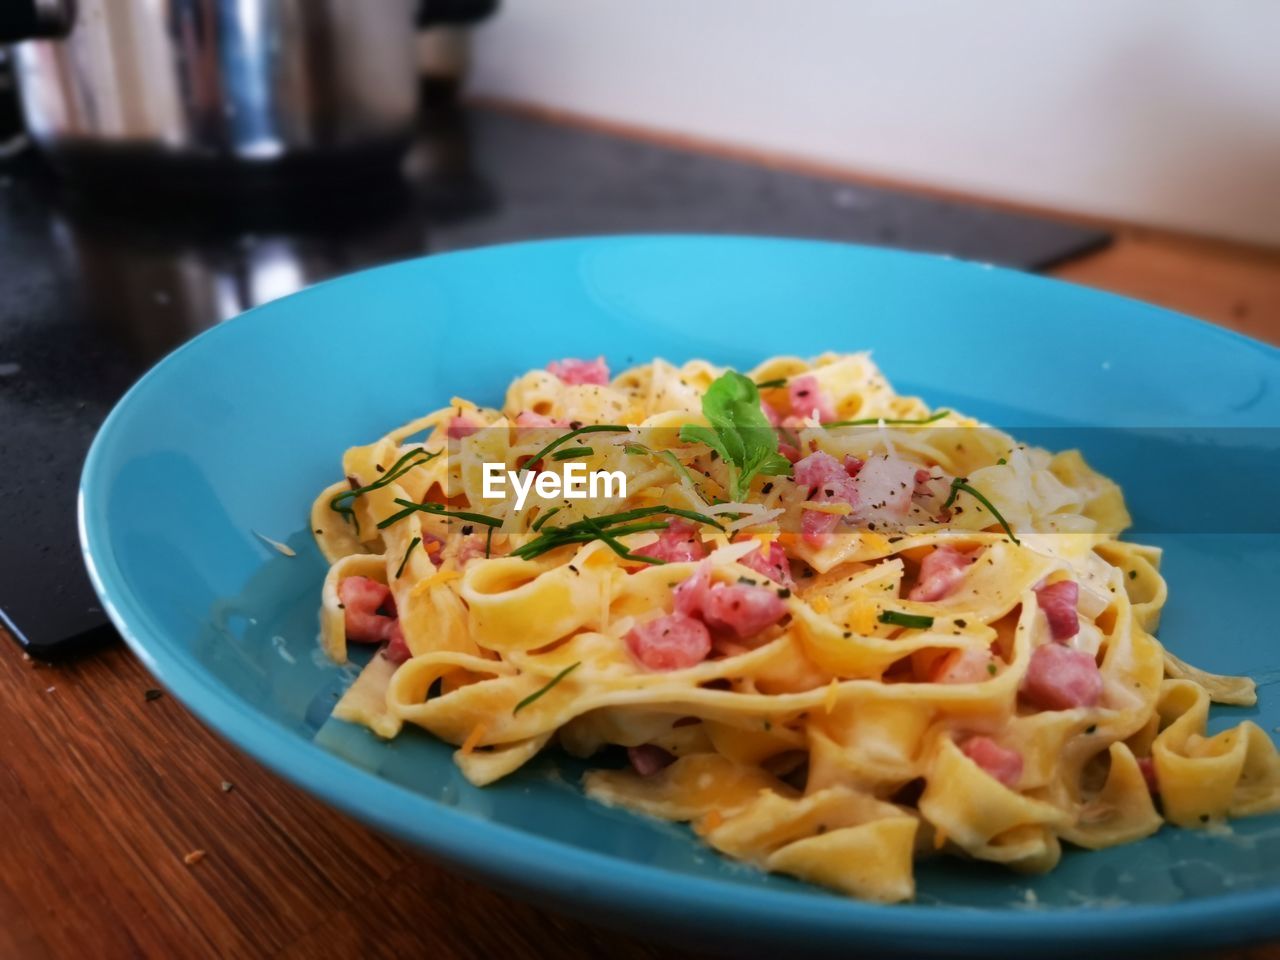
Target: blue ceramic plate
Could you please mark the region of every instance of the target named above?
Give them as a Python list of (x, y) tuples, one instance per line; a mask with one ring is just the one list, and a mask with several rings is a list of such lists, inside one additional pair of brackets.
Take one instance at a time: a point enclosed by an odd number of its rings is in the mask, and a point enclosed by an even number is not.
[[(917, 904), (889, 907), (864, 904), (734, 864), (701, 847), (685, 829), (593, 805), (576, 791), (577, 768), (552, 756), (484, 791), (467, 785), (450, 762), (450, 748), (412, 730), (390, 744), (327, 716), (354, 671), (329, 664), (316, 651), (318, 593), (325, 567), (307, 529), (311, 498), (337, 474), (341, 452), (460, 394), (497, 405), (511, 376), (561, 355), (606, 355), (614, 370), (660, 355), (677, 362), (697, 356), (744, 368), (771, 354), (870, 349), (899, 389), (1015, 429), (1089, 426), (1217, 429), (1280, 426), (1280, 351), (1148, 305), (1030, 276), (931, 257), (824, 243), (739, 238), (629, 237), (522, 244), (426, 258), (349, 276), (260, 307), (195, 339), (149, 372), (118, 405), (92, 446), (82, 478), (80, 515), (84, 552), (98, 592), (118, 629), (152, 672), (209, 725), (288, 779), (376, 826), (410, 840), (456, 868), (575, 916), (690, 942), (896, 952), (1048, 953), (1163, 944), (1186, 948), (1280, 935), (1280, 817), (1258, 817), (1213, 835), (1167, 828), (1144, 842), (1101, 852), (1068, 851), (1053, 874), (1033, 878), (957, 861), (921, 865)], [(1164, 547), (1172, 592), (1160, 637), (1175, 651), (1207, 669), (1251, 673), (1263, 683), (1259, 709), (1218, 711), (1216, 725), (1252, 716), (1268, 730), (1280, 723), (1280, 698), (1265, 683), (1280, 674), (1269, 603), (1280, 566), (1280, 537), (1205, 524), (1201, 529), (1150, 532)], [(1122, 481), (1140, 522), (1176, 489), (1181, 503), (1196, 503), (1200, 478), (1162, 473), (1095, 429), (1099, 465)], [(287, 559), (264, 545), (254, 532), (287, 542), (298, 554)]]

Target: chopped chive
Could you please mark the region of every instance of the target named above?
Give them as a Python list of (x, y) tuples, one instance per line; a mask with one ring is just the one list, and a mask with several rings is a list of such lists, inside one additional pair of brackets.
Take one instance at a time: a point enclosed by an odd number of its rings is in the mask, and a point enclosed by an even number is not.
[(622, 531), (639, 532), (639, 528), (651, 529), (650, 525), (636, 524), (629, 528), (621, 527), (614, 530), (605, 530), (591, 518), (584, 518), (584, 524), (595, 533), (593, 538), (598, 538), (608, 546), (611, 550), (624, 559), (655, 565), (659, 565), (665, 563), (660, 559), (632, 553), (618, 540), (618, 536), (626, 534)]
[(415, 512), (421, 512), (464, 520), (492, 527), (498, 527), (502, 526), (502, 520), (481, 514), (462, 511), (453, 511), (445, 509), (442, 505), (434, 503), (416, 503), (397, 497), (393, 502), (405, 508), (400, 511), (384, 519), (377, 524), (378, 529), (384, 529)]
[(694, 511), (688, 510), (681, 508), (666, 508), (664, 512), (697, 522), (709, 525), (723, 531), (723, 526), (716, 520), (710, 516)]
[[(594, 528), (583, 530), (574, 530), (558, 538), (554, 546), (560, 546), (575, 543), (584, 543), (596, 539), (604, 539), (604, 535), (615, 540), (620, 537), (636, 533), (667, 528), (668, 524), (662, 520), (656, 522), (640, 523), (609, 529), (604, 531)], [(532, 541), (512, 552), (513, 556), (529, 559), (546, 551), (540, 548), (529, 552), (528, 547), (536, 541)], [(565, 528), (554, 528), (558, 530), (569, 530)]]
[(657, 505), (650, 507), (643, 507), (591, 519), (604, 522), (609, 525), (626, 522), (660, 514), (669, 514), (679, 516), (712, 526), (722, 530), (724, 529), (714, 518), (694, 511)]
[(677, 516), (724, 529), (714, 518), (693, 511), (663, 506), (652, 506), (596, 517), (588, 517), (561, 527), (551, 527), (541, 532), (540, 536), (518, 547), (510, 555), (529, 560), (564, 545), (587, 542), (598, 539), (606, 543), (614, 552), (627, 559), (653, 564), (660, 563), (658, 559), (630, 553), (616, 538), (628, 534), (666, 527), (666, 522), (632, 523), (662, 514)]
[(558, 673), (545, 685), (516, 704), (512, 711), (513, 715), (540, 698), (554, 687), (574, 670), (582, 664), (580, 660), (565, 668)]
[(495, 528), (493, 526), (489, 526), (487, 530), (485, 548), (485, 555), (486, 559), (491, 558), (491, 550), (493, 533)]
[(996, 462), (996, 465), (1006, 465), (1008, 460), (1004, 457), (1000, 457)]
[(1005, 519), (987, 498), (979, 491), (967, 483), (966, 478), (956, 476), (951, 483), (950, 494), (942, 506), (942, 510), (947, 510), (953, 505), (960, 491), (968, 493), (988, 509), (998, 522), (1010, 539), (1016, 545), (1020, 545), (1020, 542)]
[(931, 423), (949, 415), (951, 411), (943, 409), (926, 418), (899, 418), (895, 419), (885, 418), (867, 418), (844, 421), (837, 421), (823, 424), (822, 426), (827, 429), (838, 427), (876, 425), (882, 423), (886, 425), (923, 425)]
[(594, 449), (589, 446), (577, 446), (557, 451), (551, 455), (552, 459), (556, 461), (560, 461), (594, 454)]
[(899, 611), (885, 610), (880, 613), (878, 619), (881, 623), (911, 628), (923, 629), (932, 626), (934, 622), (934, 617), (925, 615), (910, 614)]
[(641, 522), (608, 529), (608, 534), (612, 537), (616, 538), (636, 533), (657, 530), (667, 529), (669, 525), (667, 521), (650, 521), (648, 522)]
[(997, 665), (993, 662), (987, 664), (987, 671), (990, 676), (995, 676), (998, 670)]
[(778, 378), (757, 382), (755, 386), (759, 389), (772, 389), (785, 387), (788, 382), (786, 378)]
[(532, 524), (530, 529), (535, 532), (539, 531), (544, 524), (555, 514), (560, 511), (563, 507), (557, 506), (551, 508), (536, 519)]
[[(331, 498), (330, 506), (335, 512), (346, 513), (350, 512), (349, 502), (368, 492), (386, 486), (415, 467), (426, 463), (440, 455), (440, 451), (430, 453), (421, 447), (417, 447), (400, 457), (389, 471), (382, 474), (379, 479), (367, 485), (347, 491), (343, 491)], [(411, 463), (408, 461), (421, 454), (424, 459)]]
[(410, 542), (394, 575), (394, 579), (400, 578), (414, 549), (421, 543), (421, 537), (414, 537)]
[[(350, 502), (368, 492), (383, 487), (399, 478), (412, 469), (429, 462), (440, 455), (441, 451), (429, 452), (421, 447), (417, 447), (400, 457), (389, 471), (382, 474), (379, 479), (368, 485), (341, 492), (330, 499), (330, 509), (342, 515), (347, 522), (354, 523), (356, 531), (359, 534), (359, 521)], [(411, 459), (420, 455), (424, 458), (411, 462)]]
[(530, 465), (537, 462), (573, 438), (586, 433), (603, 432), (629, 432), (630, 427), (619, 425), (588, 425), (574, 430), (561, 436), (546, 445), (520, 467), (521, 471), (529, 469)]

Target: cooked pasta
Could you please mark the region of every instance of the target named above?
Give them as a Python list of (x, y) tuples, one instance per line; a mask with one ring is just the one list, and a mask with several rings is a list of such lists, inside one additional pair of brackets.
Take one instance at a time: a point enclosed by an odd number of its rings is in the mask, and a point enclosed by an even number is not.
[[(343, 456), (343, 480), (323, 491), (312, 508), (312, 529), (331, 567), (322, 591), (322, 642), (329, 657), (344, 662), (350, 643), (382, 645), (334, 711), (390, 739), (409, 722), (456, 746), (455, 760), (468, 779), (481, 787), (516, 771), (551, 743), (576, 756), (602, 758), (583, 783), (590, 798), (668, 820), (687, 822), (708, 845), (737, 859), (876, 902), (912, 899), (914, 860), (948, 853), (1038, 873), (1056, 865), (1062, 842), (1093, 849), (1138, 840), (1168, 822), (1187, 828), (1280, 807), (1280, 760), (1268, 736), (1250, 721), (1210, 737), (1204, 731), (1210, 701), (1253, 703), (1252, 681), (1204, 674), (1165, 652), (1154, 636), (1166, 595), (1159, 550), (1118, 539), (1129, 520), (1120, 490), (1074, 451), (1051, 454), (963, 416), (896, 393), (866, 354), (824, 355), (812, 361), (780, 356), (743, 375), (696, 360), (677, 367), (658, 359), (610, 378), (603, 361), (564, 360), (516, 378), (498, 410), (460, 399)], [(625, 490), (563, 494), (570, 466), (625, 479)], [(486, 497), (486, 474), (501, 467), (508, 495)]]

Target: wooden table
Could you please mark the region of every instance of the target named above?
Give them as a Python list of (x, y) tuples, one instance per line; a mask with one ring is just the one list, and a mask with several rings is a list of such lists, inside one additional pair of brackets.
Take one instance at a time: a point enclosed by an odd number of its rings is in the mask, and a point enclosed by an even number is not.
[[(538, 910), (445, 872), (398, 842), (387, 840), (310, 798), (221, 742), (170, 696), (153, 694), (154, 680), (121, 644), (66, 665), (45, 665), (25, 659), (15, 644), (0, 639), (0, 958), (91, 956), (221, 957), (608, 956), (618, 959), (679, 956), (671, 949), (626, 938)], [(1140, 297), (1280, 344), (1280, 254), (1122, 227), (1112, 248), (1061, 267), (1059, 277)], [(1278, 946), (1231, 952), (1231, 958), (1280, 959)]]

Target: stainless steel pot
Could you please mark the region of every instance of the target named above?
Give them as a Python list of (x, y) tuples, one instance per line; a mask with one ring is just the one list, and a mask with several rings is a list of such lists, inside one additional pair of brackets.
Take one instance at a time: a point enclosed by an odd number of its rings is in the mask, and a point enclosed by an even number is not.
[(408, 140), (417, 104), (414, 0), (11, 0), (5, 2), (28, 11), (20, 24), (8, 23), (11, 32), (62, 36), (18, 43), (14, 56), (28, 131), (41, 149), (67, 170), (88, 173), (159, 165), (169, 170), (294, 167), (397, 154)]

